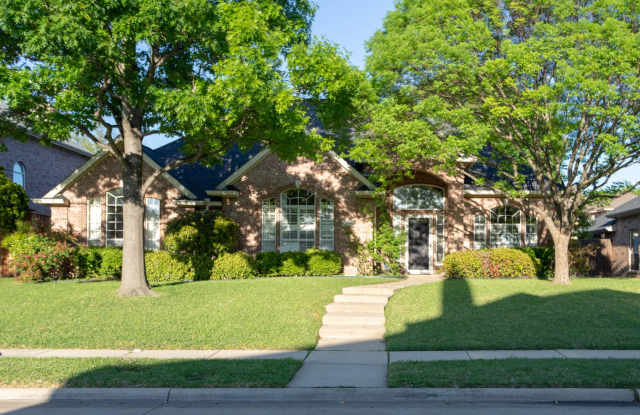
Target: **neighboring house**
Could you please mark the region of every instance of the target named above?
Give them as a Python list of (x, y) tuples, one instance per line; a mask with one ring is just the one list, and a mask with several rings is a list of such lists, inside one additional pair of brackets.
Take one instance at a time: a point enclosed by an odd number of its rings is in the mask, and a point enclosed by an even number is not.
[[(247, 152), (233, 148), (217, 167), (207, 168), (199, 164), (184, 165), (158, 178), (146, 195), (145, 244), (150, 250), (159, 248), (168, 221), (186, 211), (204, 209), (217, 209), (240, 224), (240, 248), (253, 255), (266, 251), (296, 251), (316, 247), (342, 253), (345, 274), (356, 274), (358, 269), (357, 246), (375, 237), (375, 184), (368, 180), (362, 167), (329, 152), (319, 163), (300, 157), (294, 162), (284, 162), (268, 150), (257, 146)], [(510, 206), (504, 197), (488, 189), (476, 187), (466, 175), (450, 176), (425, 165), (416, 169), (414, 177), (397, 186), (386, 201), (395, 227), (406, 231), (408, 248), (403, 262), (408, 273), (429, 273), (439, 268), (446, 253), (458, 250), (494, 246), (536, 245), (541, 237), (541, 229), (535, 218)], [(121, 180), (117, 161), (106, 153), (99, 153), (38, 201), (51, 207), (53, 228), (72, 232), (90, 245), (121, 246), (123, 236)], [(144, 147), (144, 176), (180, 156), (181, 141), (176, 141), (154, 150)], [(460, 160), (461, 167), (483, 171), (471, 159)]]
[[(24, 187), (27, 194), (31, 200), (43, 197), (47, 191), (70, 175), (75, 170), (85, 164), (92, 154), (71, 144), (59, 142), (54, 142), (49, 146), (42, 144), (32, 137), (25, 142), (4, 137), (1, 142), (6, 146), (8, 151), (0, 153), (0, 164), (8, 178)], [(51, 214), (48, 206), (34, 203), (31, 201), (29, 205), (33, 215), (47, 223)]]
[(632, 193), (628, 193), (619, 197), (615, 206), (595, 218), (594, 223), (588, 230), (600, 239), (605, 240), (610, 247), (607, 252), (611, 266), (612, 273), (616, 275), (629, 274), (640, 274), (640, 198)]

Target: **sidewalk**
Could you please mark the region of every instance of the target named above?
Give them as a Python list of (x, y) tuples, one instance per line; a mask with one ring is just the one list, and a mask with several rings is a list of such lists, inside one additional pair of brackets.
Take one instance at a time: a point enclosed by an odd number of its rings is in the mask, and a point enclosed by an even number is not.
[(382, 351), (318, 350), (310, 351), (282, 350), (124, 350), (102, 349), (0, 349), (0, 357), (41, 358), (118, 358), (187, 359), (289, 359), (339, 364), (347, 362), (356, 365), (376, 365), (404, 361), (488, 360), (517, 358), (522, 359), (547, 359), (551, 358), (568, 359), (640, 359), (640, 350), (559, 349), (555, 350), (476, 350), (444, 351)]

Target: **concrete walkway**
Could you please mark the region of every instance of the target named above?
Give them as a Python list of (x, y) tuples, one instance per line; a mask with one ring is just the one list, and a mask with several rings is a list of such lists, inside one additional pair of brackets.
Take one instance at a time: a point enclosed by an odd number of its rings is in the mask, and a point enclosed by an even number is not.
[(344, 288), (342, 294), (334, 296), (334, 302), (326, 306), (327, 313), (323, 316), (323, 324), (319, 332), (319, 340), (315, 350), (310, 353), (303, 366), (297, 373), (288, 387), (294, 388), (309, 387), (386, 387), (386, 376), (388, 360), (384, 342), (385, 326), (384, 308), (388, 300), (397, 289), (442, 280), (442, 275), (410, 277), (401, 281), (379, 284)]

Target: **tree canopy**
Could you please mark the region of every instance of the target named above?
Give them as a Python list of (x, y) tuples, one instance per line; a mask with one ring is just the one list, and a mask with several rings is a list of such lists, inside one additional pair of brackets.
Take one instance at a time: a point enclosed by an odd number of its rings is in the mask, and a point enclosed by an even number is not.
[[(612, 0), (504, 0), (401, 0), (385, 20), (384, 25), (370, 40), (367, 67), (381, 97), (354, 151), (354, 157), (371, 160), (386, 174), (409, 170), (414, 161), (427, 158), (439, 160), (442, 167), (454, 169), (456, 158), (462, 154), (478, 156), (479, 160), (498, 169), (501, 179), (493, 183), (477, 182), (509, 193), (514, 201), (523, 202), (531, 190), (539, 193), (544, 206), (536, 211), (552, 234), (566, 237), (575, 227), (579, 212), (590, 200), (590, 194), (608, 186), (612, 174), (638, 161), (640, 152), (640, 2)], [(560, 252), (565, 242), (553, 237)], [(539, 187), (532, 189), (531, 176)]]

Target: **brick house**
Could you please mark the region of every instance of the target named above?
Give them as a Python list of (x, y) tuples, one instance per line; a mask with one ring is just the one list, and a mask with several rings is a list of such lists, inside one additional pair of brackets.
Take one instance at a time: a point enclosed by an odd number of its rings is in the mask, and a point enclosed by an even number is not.
[[(358, 262), (355, 247), (375, 237), (376, 218), (375, 185), (367, 177), (365, 168), (329, 152), (320, 162), (299, 158), (294, 162), (284, 162), (266, 148), (256, 147), (246, 152), (233, 148), (216, 167), (210, 168), (197, 164), (184, 165), (159, 177), (146, 195), (145, 243), (150, 250), (160, 248), (166, 222), (188, 210), (216, 209), (237, 221), (241, 228), (240, 248), (251, 254), (267, 251), (294, 251), (315, 247), (340, 252), (343, 258), (345, 274), (357, 274)], [(513, 246), (536, 245), (541, 237), (541, 229), (534, 216), (513, 208), (501, 194), (474, 185), (470, 177), (463, 174), (455, 176), (435, 172), (430, 165), (417, 166), (413, 178), (398, 185), (386, 201), (395, 227), (406, 231), (408, 248), (402, 263), (408, 273), (429, 273), (439, 268), (446, 253), (458, 250), (494, 246)], [(89, 245), (109, 246), (122, 244), (122, 208), (121, 183), (117, 161), (105, 153), (98, 153), (38, 201), (51, 207), (53, 228), (72, 232)], [(144, 146), (144, 176), (179, 156), (180, 140), (153, 150)], [(483, 171), (470, 159), (462, 159), (458, 161), (464, 169)]]
[(49, 146), (43, 145), (34, 138), (23, 141), (15, 140), (11, 138), (3, 138), (2, 142), (7, 148), (7, 152), (0, 152), (0, 166), (7, 177), (22, 186), (31, 200), (29, 206), (33, 214), (39, 219), (47, 222), (51, 213), (49, 207), (45, 205), (34, 203), (33, 199), (41, 198), (52, 188), (89, 160), (92, 154), (74, 145), (55, 141)]
[(607, 248), (604, 254), (609, 262), (611, 271), (615, 275), (640, 275), (640, 198), (632, 193), (627, 193), (617, 198), (599, 215), (594, 218), (592, 226), (587, 230), (601, 240), (601, 244)]

